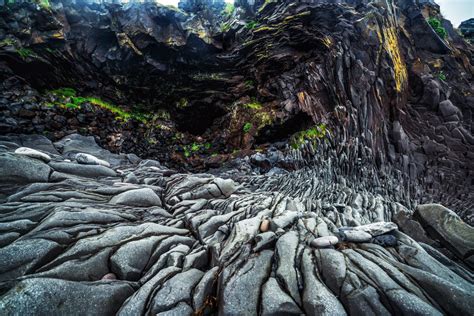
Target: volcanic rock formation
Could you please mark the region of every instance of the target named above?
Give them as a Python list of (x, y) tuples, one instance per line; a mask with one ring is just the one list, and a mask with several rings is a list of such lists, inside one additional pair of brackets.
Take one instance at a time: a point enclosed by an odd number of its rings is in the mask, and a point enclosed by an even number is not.
[(249, 315), (473, 314), (474, 223), (473, 48), (439, 13), (439, 7), (432, 1), (398, 0), (235, 1), (235, 8), (220, 1), (181, 1), (178, 9), (149, 1), (121, 4), (115, 1), (23, 1), (0, 7), (0, 305), (0, 314)]
[[(267, 176), (252, 176), (235, 170), (216, 176), (209, 174), (181, 174), (152, 160), (140, 160), (137, 156), (112, 154), (96, 145), (93, 139), (75, 134), (53, 144), (42, 136), (9, 136), (0, 141), (0, 178), (5, 201), (1, 204), (0, 275), (3, 294), (0, 298), (0, 312), (5, 315), (18, 314), (111, 314), (128, 315), (151, 314), (168, 315), (215, 314), (228, 315), (323, 314), (334, 315), (355, 314), (440, 314), (471, 315), (474, 289), (473, 228), (464, 223), (451, 211), (437, 204), (418, 205), (413, 218), (409, 209), (380, 195), (347, 184), (355, 180), (339, 176), (337, 181), (314, 169)], [(371, 184), (373, 190), (383, 189)]]

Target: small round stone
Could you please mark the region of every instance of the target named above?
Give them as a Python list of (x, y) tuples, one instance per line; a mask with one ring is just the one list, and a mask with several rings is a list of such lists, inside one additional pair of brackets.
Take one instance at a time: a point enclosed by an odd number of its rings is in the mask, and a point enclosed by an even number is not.
[(113, 273), (108, 273), (102, 277), (102, 280), (117, 280), (117, 276)]
[(336, 244), (340, 241), (339, 240), (337, 237), (333, 236), (323, 236), (325, 237), (321, 237), (313, 239), (310, 244), (313, 247), (317, 248), (321, 248), (331, 246)]
[(260, 231), (263, 232), (267, 232), (269, 229), (270, 224), (270, 220), (266, 219), (264, 219), (261, 223), (260, 227)]

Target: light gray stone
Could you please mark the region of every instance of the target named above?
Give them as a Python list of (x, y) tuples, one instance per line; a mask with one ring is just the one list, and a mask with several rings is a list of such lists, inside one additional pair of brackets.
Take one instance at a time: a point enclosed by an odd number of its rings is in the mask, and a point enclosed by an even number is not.
[(366, 232), (372, 235), (372, 236), (376, 236), (384, 234), (398, 229), (398, 227), (395, 223), (391, 222), (375, 222), (370, 224), (348, 228), (350, 229), (357, 230)]
[(126, 283), (121, 281), (101, 282), (76, 282), (57, 279), (41, 278), (31, 278), (20, 282), (0, 299), (0, 314), (5, 315), (113, 315), (120, 307), (127, 297), (133, 293), (133, 287)]
[(359, 243), (369, 242), (372, 238), (372, 235), (364, 231), (360, 230), (341, 230), (340, 233), (342, 237), (343, 241)]
[(20, 147), (15, 150), (15, 154), (22, 155), (33, 158), (41, 160), (47, 163), (51, 160), (51, 157), (48, 155), (37, 150), (30, 148), (24, 147)]
[(119, 194), (113, 197), (110, 201), (111, 204), (120, 204), (124, 205), (141, 207), (160, 206), (162, 205), (161, 200), (157, 194), (153, 190), (149, 188), (143, 188), (141, 189), (130, 190)]
[(117, 176), (116, 172), (113, 170), (104, 166), (98, 165), (85, 165), (68, 162), (50, 162), (49, 165), (51, 167), (55, 170), (62, 173), (75, 175), (78, 176), (91, 178), (108, 177), (112, 177)]
[(153, 298), (151, 304), (152, 308), (151, 309), (153, 313), (165, 311), (169, 309), (178, 303), (186, 300), (187, 301), (191, 300), (192, 291), (196, 285), (201, 279), (204, 274), (202, 271), (195, 269), (190, 269), (190, 270), (177, 274), (163, 284), (161, 288)]
[(110, 163), (109, 163), (106, 161), (98, 158), (92, 155), (85, 153), (77, 153), (75, 156), (76, 161), (81, 164), (92, 165), (101, 165), (106, 167), (110, 167)]
[(313, 239), (310, 244), (312, 247), (319, 248), (325, 247), (332, 246), (338, 243), (339, 241), (339, 239), (335, 236), (323, 236), (325, 237), (321, 237)]
[(292, 299), (292, 298), (281, 289), (276, 279), (271, 277), (264, 285), (262, 289), (262, 311), (261, 315), (269, 316), (282, 315), (300, 315), (303, 313), (300, 309)]

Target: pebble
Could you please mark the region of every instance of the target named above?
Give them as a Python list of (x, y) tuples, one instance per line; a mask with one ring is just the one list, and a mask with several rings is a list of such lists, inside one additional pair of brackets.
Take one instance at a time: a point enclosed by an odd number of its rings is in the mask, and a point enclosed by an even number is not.
[(261, 222), (260, 227), (260, 231), (263, 232), (267, 232), (269, 229), (270, 224), (270, 220), (266, 219), (265, 219)]
[(20, 147), (15, 150), (15, 154), (17, 154), (41, 160), (47, 163), (50, 161), (51, 161), (51, 157), (48, 155), (37, 150), (31, 148), (25, 147)]
[(117, 280), (117, 276), (113, 273), (109, 273), (105, 274), (101, 279), (104, 280)]
[(321, 248), (331, 246), (336, 244), (340, 241), (339, 240), (337, 237), (333, 236), (323, 236), (325, 237), (321, 237), (313, 239), (310, 244), (313, 247), (317, 248)]
[(106, 167), (110, 167), (110, 163), (109, 163), (106, 161), (98, 158), (92, 155), (85, 153), (79, 153), (75, 155), (75, 157), (76, 161), (81, 164), (92, 165), (101, 165)]

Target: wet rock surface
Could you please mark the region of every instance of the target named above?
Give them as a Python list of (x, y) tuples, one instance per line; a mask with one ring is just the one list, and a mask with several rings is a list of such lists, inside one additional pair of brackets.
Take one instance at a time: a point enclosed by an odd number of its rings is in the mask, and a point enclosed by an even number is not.
[[(30, 178), (28, 183), (19, 183), (5, 177), (5, 183), (16, 186), (15, 192), (1, 190), (6, 197), (0, 205), (0, 289), (0, 314), (76, 313), (133, 315), (148, 314), (190, 315), (199, 313), (229, 315), (298, 315), (302, 314), (355, 315), (362, 313), (403, 314), (471, 314), (474, 289), (474, 276), (470, 267), (472, 263), (471, 227), (464, 223), (450, 210), (435, 204), (417, 206), (412, 222), (420, 219), (432, 246), (420, 243), (400, 231), (390, 219), (400, 212), (411, 218), (412, 211), (393, 201), (356, 188), (325, 186), (326, 195), (318, 197), (310, 192), (313, 185), (324, 180), (312, 173), (304, 194), (297, 196), (295, 187), (291, 185), (291, 174), (281, 175), (271, 190), (257, 181), (261, 176), (249, 174), (228, 178), (225, 170), (219, 175), (174, 173), (157, 162), (114, 163), (114, 156), (110, 154), (111, 174), (82, 174), (75, 169), (76, 163), (59, 154), (52, 154), (50, 163), (14, 154), (14, 146), (1, 155), (10, 155), (20, 162), (26, 158), (60, 173), (63, 177)], [(133, 172), (134, 184), (123, 181)]]

